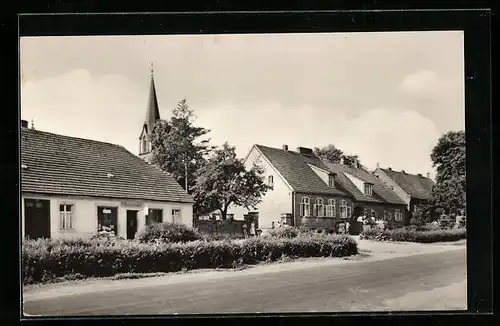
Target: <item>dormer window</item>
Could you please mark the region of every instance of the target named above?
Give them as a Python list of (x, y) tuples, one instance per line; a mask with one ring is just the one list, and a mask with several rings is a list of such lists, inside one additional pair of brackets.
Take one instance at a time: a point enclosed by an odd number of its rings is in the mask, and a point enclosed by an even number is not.
[(372, 194), (372, 184), (366, 183), (365, 182), (364, 189), (366, 191), (364, 191), (366, 195), (367, 195), (371, 196)]
[(333, 188), (335, 187), (334, 176), (335, 175), (331, 174), (328, 177), (328, 186)]
[(274, 185), (273, 176), (271, 175), (269, 176), (268, 177), (268, 185), (272, 187)]

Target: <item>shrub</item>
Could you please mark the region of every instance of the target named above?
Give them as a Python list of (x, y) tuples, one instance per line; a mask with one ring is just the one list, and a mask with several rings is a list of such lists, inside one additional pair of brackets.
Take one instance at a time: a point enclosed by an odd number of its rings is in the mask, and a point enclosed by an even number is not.
[(383, 231), (374, 229), (368, 230), (360, 234), (360, 239), (383, 241), (413, 242), (425, 243), (455, 241), (461, 240), (466, 238), (466, 233), (465, 229), (443, 229), (420, 231), (413, 228), (400, 228), (396, 229)]
[(455, 221), (451, 219), (451, 218), (446, 215), (442, 215), (439, 219), (438, 222), (440, 227), (443, 228), (452, 228), (455, 223)]
[(186, 226), (181, 224), (161, 223), (156, 223), (147, 226), (136, 235), (136, 239), (140, 242), (144, 243), (149, 242), (162, 242), (167, 243), (186, 242), (198, 240), (202, 239), (202, 235), (195, 230)]
[(298, 236), (299, 235), (299, 231), (296, 229), (292, 227), (285, 227), (281, 228), (273, 229), (269, 232), (272, 237), (281, 238), (294, 238)]
[(264, 261), (273, 261), (286, 258), (305, 257), (339, 257), (357, 254), (357, 245), (354, 239), (347, 236), (317, 234), (306, 236), (301, 236), (293, 238), (252, 238), (243, 242), (237, 242), (225, 240), (219, 241), (193, 241), (185, 243), (173, 243), (155, 242), (143, 243), (132, 241), (119, 241), (112, 243), (99, 240), (73, 240), (69, 241), (53, 240), (27, 240), (23, 242), (22, 257), (23, 283), (27, 284), (41, 282), (45, 282), (71, 274), (87, 277), (107, 277), (119, 274), (173, 272), (184, 270), (204, 268), (232, 268), (245, 264), (253, 264)]

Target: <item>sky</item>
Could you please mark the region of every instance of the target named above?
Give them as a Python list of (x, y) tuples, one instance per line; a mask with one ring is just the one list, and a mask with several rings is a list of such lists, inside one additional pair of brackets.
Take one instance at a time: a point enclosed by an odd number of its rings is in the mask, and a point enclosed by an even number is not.
[(213, 145), (221, 145), (226, 141), (235, 146), (238, 155), (243, 158), (254, 143), (281, 148), (284, 143), (294, 150), (298, 146), (313, 148), (333, 144), (348, 154), (357, 154), (364, 165), (373, 170), (378, 162), (382, 168), (435, 175), (429, 155), (440, 136), (449, 130), (465, 130), (463, 31), (430, 31), (423, 32), (272, 34), (117, 36), (40, 37), (20, 38), (21, 89), (21, 119), (33, 121), (36, 129), (50, 132), (120, 144), (137, 155), (141, 127), (145, 120), (150, 74), (150, 63), (154, 62), (154, 73), (161, 118), (168, 119), (172, 109), (185, 97), (197, 116), (195, 124), (211, 130), (209, 136)]

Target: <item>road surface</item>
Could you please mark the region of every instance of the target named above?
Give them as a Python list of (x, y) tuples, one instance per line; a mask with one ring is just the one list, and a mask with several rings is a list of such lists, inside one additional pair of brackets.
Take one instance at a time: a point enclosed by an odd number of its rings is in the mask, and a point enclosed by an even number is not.
[[(465, 248), (458, 248), (449, 251), (419, 254), (383, 260), (365, 261), (327, 265), (312, 265), (306, 268), (285, 270), (278, 272), (262, 272), (256, 273), (228, 272), (222, 277), (191, 277), (188, 282), (162, 282), (162, 278), (123, 281), (116, 286), (77, 293), (57, 296), (25, 296), (24, 312), (30, 315), (52, 316), (115, 315), (139, 314), (230, 313), (323, 312), (408, 310), (447, 309), (466, 309), (466, 257)], [(458, 302), (458, 306), (447, 306), (451, 301)]]

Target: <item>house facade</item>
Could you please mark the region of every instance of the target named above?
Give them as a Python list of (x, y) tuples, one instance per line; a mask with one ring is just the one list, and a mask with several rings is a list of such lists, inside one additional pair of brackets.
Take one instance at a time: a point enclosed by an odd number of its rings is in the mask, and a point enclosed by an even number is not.
[(117, 236), (130, 239), (148, 224), (158, 222), (170, 222), (192, 226), (193, 200), (174, 179), (121, 146), (92, 140), (65, 136), (27, 128), (27, 122), (23, 120), (21, 131), (21, 212), (22, 238), (67, 238), (71, 237), (88, 238), (105, 228), (112, 230)]
[(377, 167), (377, 169), (372, 173), (380, 179), (387, 187), (391, 188), (406, 205), (406, 211), (410, 218), (418, 205), (424, 204), (432, 199), (432, 189), (434, 185), (434, 181), (431, 180), (428, 173), (426, 178), (421, 174), (410, 174), (404, 171), (396, 171), (391, 168), (384, 169)]
[[(295, 151), (291, 151), (285, 144), (281, 149), (258, 145), (254, 145), (244, 160), (245, 165), (249, 169), (255, 164), (259, 165), (264, 171), (264, 179), (272, 188), (264, 196), (255, 211), (259, 213), (259, 223), (262, 228), (269, 228), (280, 220), (281, 216), (286, 215), (291, 216), (291, 226), (319, 229), (337, 230), (339, 225), (353, 218), (364, 215), (373, 216), (377, 219), (385, 219), (395, 225), (405, 225), (405, 204), (399, 197), (372, 174), (361, 169), (352, 168), (339, 164), (332, 164), (326, 163), (313, 154), (312, 149), (300, 147)], [(236, 207), (230, 212), (238, 216), (250, 213), (245, 208)]]
[(337, 179), (340, 186), (345, 191), (354, 197), (354, 217), (362, 216), (371, 218), (377, 221), (386, 221), (390, 226), (397, 227), (405, 226), (408, 220), (408, 215), (405, 211), (406, 203), (399, 198), (395, 192), (384, 184), (378, 177), (367, 171), (361, 168), (352, 167), (341, 164), (333, 164), (326, 162), (324, 163), (329, 170), (336, 173)]

